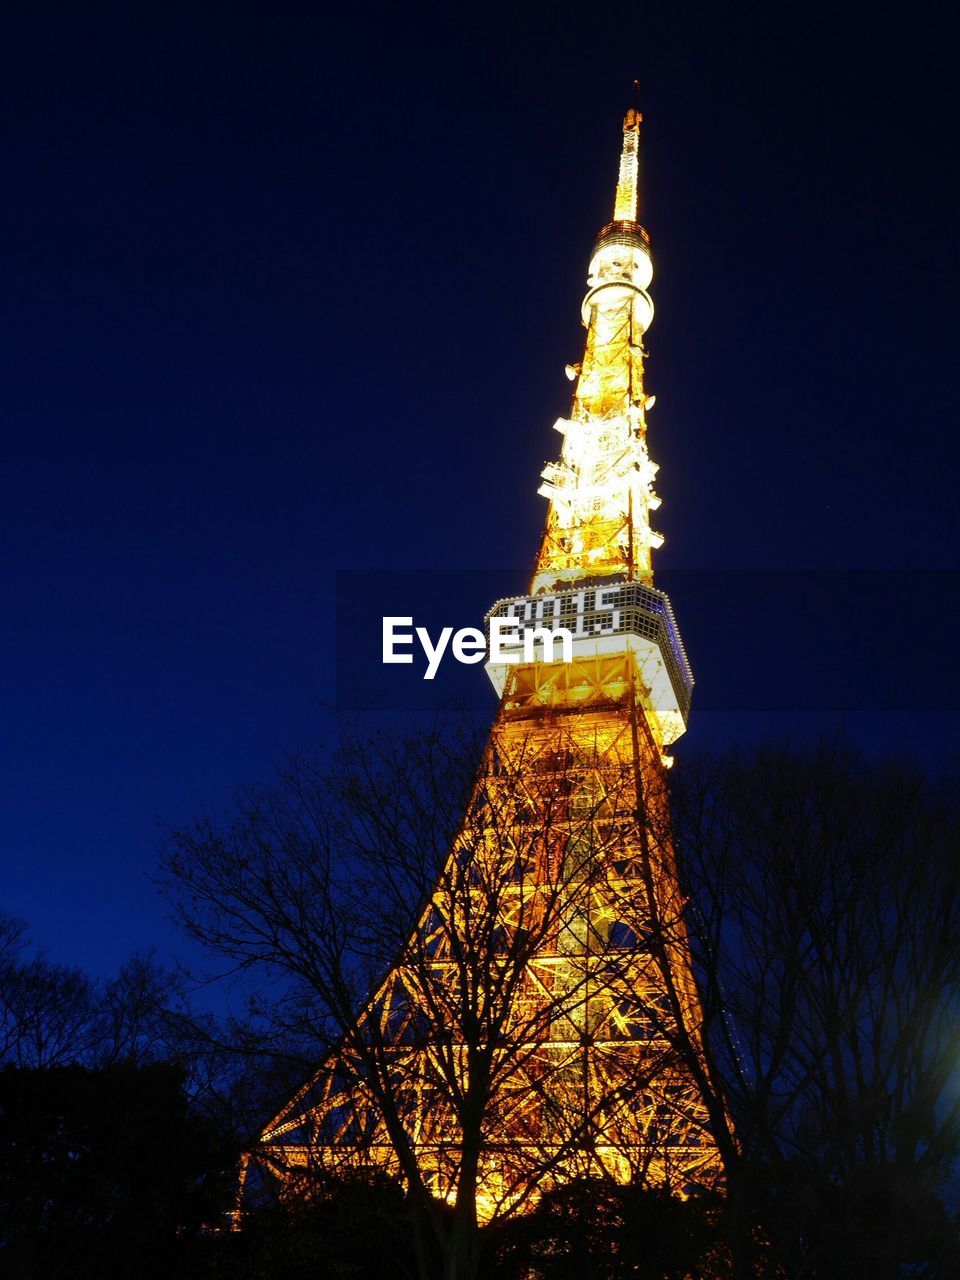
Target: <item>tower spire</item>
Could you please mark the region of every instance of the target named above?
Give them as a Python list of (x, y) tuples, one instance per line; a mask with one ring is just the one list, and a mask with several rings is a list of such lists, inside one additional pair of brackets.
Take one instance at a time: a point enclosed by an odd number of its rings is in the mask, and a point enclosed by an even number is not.
[(623, 123), (623, 138), (613, 221), (636, 223), (638, 210), (639, 178), (639, 132), (643, 117), (637, 106), (639, 82), (634, 80), (633, 103), (626, 113)]
[(538, 594), (585, 578), (620, 575), (652, 585), (652, 551), (662, 545), (663, 537), (652, 529), (649, 516), (660, 504), (652, 485), (658, 468), (650, 459), (646, 443), (646, 415), (655, 399), (644, 391), (644, 336), (652, 322), (654, 307), (648, 291), (653, 275), (649, 236), (638, 222), (639, 130), (642, 119), (635, 98), (623, 121), (621, 158), (613, 220), (602, 227), (595, 241), (588, 270), (588, 289), (580, 312), (587, 336), (581, 363), (567, 367), (576, 384), (569, 417), (554, 424), (565, 438), (559, 462), (547, 464), (539, 492), (551, 501), (531, 589)]

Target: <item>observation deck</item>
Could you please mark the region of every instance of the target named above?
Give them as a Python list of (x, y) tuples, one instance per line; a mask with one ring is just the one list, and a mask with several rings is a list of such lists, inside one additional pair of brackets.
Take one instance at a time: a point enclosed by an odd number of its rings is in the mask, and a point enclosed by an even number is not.
[[(587, 660), (633, 653), (645, 703), (659, 721), (665, 744), (676, 740), (685, 730), (689, 713), (694, 679), (667, 594), (635, 580), (591, 580), (551, 594), (503, 598), (495, 603), (485, 617), (489, 659), (485, 668), (498, 694), (502, 695), (511, 672), (531, 664), (524, 650), (523, 632), (537, 629), (552, 633), (565, 629), (572, 636), (571, 667)], [(548, 655), (544, 637), (528, 636), (527, 654), (532, 654), (533, 664), (564, 665), (559, 637)], [(492, 618), (517, 618), (516, 633), (500, 638), (501, 661), (496, 659), (490, 646)]]

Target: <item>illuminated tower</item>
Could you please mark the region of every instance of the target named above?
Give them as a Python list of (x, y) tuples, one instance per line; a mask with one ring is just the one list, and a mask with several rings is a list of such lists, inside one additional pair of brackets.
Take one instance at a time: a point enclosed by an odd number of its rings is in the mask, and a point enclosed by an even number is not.
[[(398, 1136), (436, 1197), (453, 1199), (465, 1144), (463, 1123), (450, 1099), (480, 1060), (501, 1084), (485, 1101), (484, 1138), (475, 1178), (480, 1217), (533, 1203), (537, 1189), (583, 1174), (665, 1186), (677, 1193), (718, 1181), (718, 1158), (695, 1082), (701, 1021), (683, 918), (666, 795), (667, 749), (685, 730), (693, 681), (669, 601), (653, 584), (651, 551), (663, 542), (650, 528), (655, 470), (646, 447), (646, 416), (654, 401), (644, 390), (644, 335), (653, 318), (649, 235), (637, 222), (640, 114), (633, 108), (626, 114), (613, 220), (602, 228), (593, 247), (582, 313), (586, 339), (583, 361), (566, 369), (575, 384), (570, 416), (554, 423), (563, 440), (559, 460), (546, 466), (540, 493), (550, 501), (529, 595), (498, 601), (487, 616), (543, 629), (528, 652), (516, 641), (486, 664), (501, 701), (461, 831), (407, 949), (359, 1015), (357, 1031), (265, 1130), (254, 1158), (289, 1186), (311, 1164), (380, 1166), (404, 1176), (396, 1155)], [(451, 1014), (448, 1030), (436, 1016), (436, 1004), (463, 979), (466, 942), (476, 951), (483, 914), (491, 918), (484, 983), (479, 983), (470, 1020), (480, 1023), (503, 990), (510, 992), (488, 1038), (468, 1046), (464, 1020)], [(356, 1065), (368, 1045), (393, 1074), (389, 1120)], [(568, 655), (544, 633), (562, 628), (572, 637)]]

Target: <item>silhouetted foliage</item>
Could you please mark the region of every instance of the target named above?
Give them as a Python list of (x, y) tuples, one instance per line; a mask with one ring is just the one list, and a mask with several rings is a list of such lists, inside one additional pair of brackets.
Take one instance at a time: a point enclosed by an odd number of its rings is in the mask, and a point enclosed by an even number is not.
[(245, 1215), (243, 1230), (209, 1240), (204, 1254), (210, 1280), (256, 1280), (279, 1276), (286, 1280), (370, 1280), (387, 1276), (414, 1279), (418, 1269), (412, 1246), (409, 1209), (399, 1184), (375, 1173), (368, 1178), (360, 1176), (317, 1176), (304, 1198), (265, 1204)]
[(960, 1143), (960, 783), (955, 774), (932, 780), (911, 760), (872, 760), (846, 746), (824, 743), (808, 751), (779, 745), (686, 764), (676, 770), (673, 791), (675, 828), (690, 903), (688, 922), (703, 1004), (707, 1068), (701, 1084), (711, 1099), (727, 1177), (726, 1217), (738, 1276), (888, 1278), (955, 1274), (943, 1259), (956, 1256), (957, 1165)]
[(692, 1280), (723, 1274), (724, 1258), (718, 1230), (719, 1206), (714, 1198), (693, 1198), (683, 1201), (639, 1185), (620, 1186), (607, 1180), (582, 1179), (546, 1193), (531, 1214), (504, 1225), (488, 1237), (485, 1275), (492, 1280), (526, 1280), (533, 1275), (544, 1280)]
[(150, 1063), (180, 1057), (180, 1039), (187, 1021), (184, 985), (178, 975), (158, 965), (150, 955), (133, 955), (112, 979), (96, 980), (77, 967), (54, 963), (46, 955), (31, 948), (25, 923), (0, 912), (0, 1066), (40, 1068), (79, 1064), (89, 1067), (103, 1067), (122, 1062)]
[(215, 1128), (189, 1113), (179, 1070), (167, 1064), (140, 1066), (125, 1063), (92, 1070), (78, 1065), (46, 1068), (6, 1068), (0, 1071), (0, 1272), (16, 1279), (167, 1277), (188, 1271), (190, 1247), (202, 1225), (218, 1217), (234, 1157)]
[(769, 1272), (818, 1280), (846, 1280), (850, 1277), (924, 1277), (930, 1280), (960, 1276), (960, 1233), (941, 1196), (916, 1177), (915, 1171), (884, 1163), (862, 1165), (839, 1178), (829, 1165), (798, 1158), (775, 1169), (757, 1195), (757, 1216), (767, 1227), (771, 1248)]
[[(678, 766), (673, 780), (674, 821), (688, 904), (686, 919), (702, 994), (706, 1058), (693, 1068), (713, 1114), (726, 1175), (726, 1195), (680, 1202), (644, 1188), (585, 1179), (548, 1190), (529, 1212), (480, 1231), (482, 1280), (669, 1280), (734, 1277), (738, 1280), (943, 1280), (960, 1274), (957, 1164), (960, 1157), (960, 786), (954, 776), (933, 782), (907, 761), (873, 762), (850, 750), (825, 745), (812, 751), (771, 748)], [(235, 1156), (273, 1097), (284, 1098), (290, 1075), (305, 1062), (290, 1003), (280, 1003), (280, 1028), (256, 1021), (225, 1024), (191, 1013), (181, 984), (147, 958), (136, 958), (106, 983), (31, 952), (23, 924), (0, 914), (0, 1273), (16, 1280), (153, 1280), (302, 1280), (443, 1274), (442, 1230), (431, 1235), (402, 1187), (386, 1178), (316, 1172), (302, 1199), (264, 1202), (246, 1214), (242, 1232), (221, 1230), (234, 1197)], [(444, 831), (439, 827), (420, 882), (406, 886), (415, 900), (442, 854)], [(454, 820), (462, 800), (451, 790), (440, 813)]]

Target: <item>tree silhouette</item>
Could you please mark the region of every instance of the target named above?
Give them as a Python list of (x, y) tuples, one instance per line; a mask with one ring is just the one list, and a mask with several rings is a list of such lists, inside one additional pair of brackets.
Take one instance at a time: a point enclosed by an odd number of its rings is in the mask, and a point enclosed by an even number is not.
[[(837, 744), (801, 751), (782, 746), (680, 764), (672, 776), (672, 814), (685, 897), (654, 902), (645, 919), (627, 917), (593, 855), (601, 844), (608, 865), (638, 815), (629, 788), (586, 795), (581, 760), (546, 771), (529, 830), (517, 842), (519, 778), (504, 770), (501, 787), (481, 796), (490, 809), (483, 845), (465, 843), (463, 823), (477, 758), (428, 734), (347, 744), (322, 767), (291, 760), (278, 789), (244, 794), (231, 829), (201, 823), (177, 834), (167, 854), (169, 885), (194, 936), (265, 982), (264, 1028), (320, 1066), (287, 1118), (352, 1124), (349, 1097), (363, 1098), (351, 1140), (339, 1147), (329, 1128), (302, 1135), (304, 1188), (333, 1175), (338, 1150), (347, 1169), (378, 1143), (390, 1155), (373, 1161), (403, 1183), (414, 1222), (421, 1273), (476, 1274), (505, 1220), (528, 1214), (496, 1265), (508, 1268), (521, 1256), (547, 1275), (610, 1247), (609, 1273), (634, 1256), (636, 1223), (652, 1242), (665, 1222), (679, 1242), (690, 1227), (695, 1253), (645, 1254), (649, 1273), (786, 1277), (941, 1275), (956, 1266), (955, 1167), (960, 1141), (957, 1064), (960, 1059), (960, 790), (950, 775), (935, 783), (907, 761), (876, 762)], [(559, 1176), (562, 1155), (585, 1148), (586, 1125), (595, 1123), (540, 1084), (544, 1104), (555, 1108), (557, 1143), (531, 1152), (521, 1177), (530, 1192), (496, 1206), (485, 1239), (476, 1217), (485, 1150), (513, 1097), (538, 1086), (529, 1055), (544, 1004), (524, 1015), (524, 991), (541, 930), (556, 926), (589, 936), (589, 977), (601, 1019), (618, 1012), (626, 1036), (648, 1036), (665, 1064), (685, 1066), (701, 1094), (723, 1162), (726, 1195), (701, 1219), (727, 1243), (698, 1233), (698, 1206), (642, 1198), (647, 1166), (638, 1161), (624, 1195), (587, 1168)], [(408, 1081), (463, 1141), (450, 1143), (446, 1184), (409, 1137)], [(517, 865), (558, 844), (587, 851), (577, 876), (569, 856), (533, 913), (517, 915)], [(661, 1004), (624, 1005), (624, 957), (643, 953), (665, 979)], [(692, 947), (701, 1000), (684, 1004), (669, 955), (683, 937)], [(667, 809), (649, 805), (642, 817), (651, 858), (672, 856)], [(587, 969), (558, 988), (547, 1018), (575, 1017)], [(457, 1195), (472, 1197), (472, 1214), (457, 1223)], [(578, 796), (580, 828), (571, 831), (571, 796)], [(651, 1081), (637, 1077), (633, 1097), (641, 1100)], [(315, 1105), (325, 1089), (338, 1107)], [(383, 986), (400, 967), (403, 984)]]
[(22, 1280), (78, 1280), (82, 1277), (159, 1277), (187, 1271), (189, 1246), (204, 1222), (216, 1221), (233, 1154), (216, 1128), (189, 1114), (181, 1072), (167, 1064), (140, 1066), (128, 1063), (93, 1070), (78, 1065), (47, 1068), (5, 1068), (0, 1071), (0, 1265), (5, 1275)]
[(960, 794), (955, 774), (932, 782), (909, 760), (875, 761), (834, 742), (804, 752), (775, 745), (678, 767), (674, 790), (675, 824), (691, 901), (689, 917), (705, 1017), (709, 1090), (724, 1101), (733, 1122), (724, 1149), (728, 1188), (727, 1211), (745, 1275), (762, 1265), (790, 1276), (899, 1276), (908, 1264), (924, 1275), (948, 1274), (957, 1257), (957, 1232), (947, 1210), (960, 1142)]
[[(471, 1277), (480, 1264), (480, 1224), (520, 1212), (550, 1185), (617, 1165), (619, 1175), (653, 1180), (700, 1150), (678, 1138), (673, 1113), (681, 1090), (676, 1051), (658, 1027), (675, 1017), (674, 1007), (649, 1008), (660, 970), (681, 944), (681, 904), (665, 892), (651, 911), (640, 861), (673, 854), (651, 844), (639, 805), (633, 753), (613, 755), (609, 741), (586, 751), (559, 726), (489, 745), (478, 774), (476, 747), (421, 733), (361, 741), (349, 735), (323, 768), (304, 758), (289, 760), (276, 789), (242, 794), (233, 823), (225, 829), (205, 821), (174, 833), (165, 861), (168, 890), (192, 936), (231, 964), (274, 980), (266, 1018), (281, 1040), (313, 1045), (314, 1063), (302, 1091), (270, 1121), (252, 1159), (257, 1176), (277, 1172), (286, 1194), (307, 1194), (319, 1170), (370, 1166), (392, 1172), (406, 1187), (424, 1275), (431, 1274), (430, 1250), (437, 1245), (446, 1277)], [(674, 994), (685, 1013), (693, 997), (678, 973)]]

